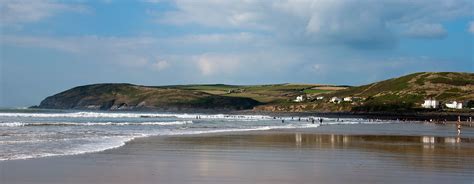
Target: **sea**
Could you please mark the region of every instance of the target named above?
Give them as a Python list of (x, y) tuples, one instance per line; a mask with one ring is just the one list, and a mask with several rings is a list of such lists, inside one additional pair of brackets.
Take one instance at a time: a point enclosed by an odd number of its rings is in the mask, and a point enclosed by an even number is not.
[[(6, 109), (8, 110), (0, 110), (0, 161), (22, 159), (28, 159), (52, 156), (70, 155), (101, 151), (119, 147), (136, 138), (156, 136), (202, 134), (247, 131), (257, 131), (277, 129), (313, 129), (323, 125), (352, 124), (368, 124), (397, 123), (393, 121), (369, 120), (354, 118), (333, 118), (309, 116), (303, 117), (274, 117), (266, 115), (207, 114), (191, 113), (166, 113), (118, 112), (86, 111)], [(323, 118), (322, 124), (318, 121)]]

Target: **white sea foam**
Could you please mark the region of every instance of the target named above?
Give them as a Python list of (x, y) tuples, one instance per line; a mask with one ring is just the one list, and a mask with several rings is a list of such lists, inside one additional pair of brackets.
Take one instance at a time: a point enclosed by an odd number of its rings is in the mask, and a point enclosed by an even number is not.
[(178, 125), (191, 124), (194, 122), (190, 121), (172, 121), (168, 122), (0, 122), (0, 127), (13, 127), (34, 126), (127, 126), (134, 125), (132, 126), (145, 125), (159, 125), (163, 126), (172, 125)]
[[(107, 141), (96, 142), (87, 144), (79, 145), (70, 149), (62, 150), (55, 150), (54, 153), (50, 152), (41, 152), (24, 154), (7, 155), (3, 155), (5, 156), (0, 155), (0, 161), (11, 160), (15, 160), (28, 159), (46, 157), (54, 156), (73, 155), (88, 153), (98, 152), (111, 149), (117, 148), (123, 146), (128, 142), (139, 136), (119, 136), (121, 137), (108, 137)], [(105, 138), (101, 138), (102, 140)]]
[(227, 129), (207, 130), (198, 130), (179, 132), (170, 132), (169, 135), (184, 135), (203, 134), (214, 133), (235, 132), (258, 131), (266, 130), (285, 129), (309, 128), (315, 128), (320, 126), (317, 124), (285, 124), (287, 125), (273, 126), (265, 126), (246, 128), (237, 128)]
[(28, 117), (51, 118), (168, 118), (166, 117), (173, 118), (171, 117), (180, 118), (193, 119), (197, 117), (201, 119), (258, 119), (256, 120), (263, 119), (271, 119), (271, 116), (257, 115), (237, 115), (215, 114), (185, 114), (187, 113), (179, 114), (157, 113), (127, 113), (105, 112), (85, 112), (63, 113), (5, 113), (0, 113), (0, 117)]
[[(320, 117), (298, 117), (301, 121), (291, 117), (274, 117), (262, 115), (239, 115), (217, 114), (183, 114), (147, 113), (101, 112), (44, 113), (20, 113), (0, 112), (0, 122), (0, 128), (7, 129), (12, 132), (0, 137), (0, 145), (15, 151), (8, 151), (8, 149), (0, 149), (0, 160), (25, 159), (50, 156), (82, 154), (83, 153), (96, 152), (119, 147), (124, 145), (129, 141), (139, 137), (166, 135), (185, 135), (232, 132), (257, 131), (279, 129), (317, 128), (319, 123), (311, 124), (311, 118), (317, 119)], [(365, 120), (348, 118), (341, 119), (333, 118), (324, 118), (323, 125), (346, 124), (387, 123), (383, 121), (369, 122)], [(193, 124), (194, 120), (197, 125), (183, 127), (174, 125), (180, 125)], [(152, 128), (146, 126), (166, 126), (166, 128)], [(156, 120), (152, 118), (166, 118), (166, 120)], [(108, 118), (100, 123), (99, 118)], [(16, 146), (19, 144), (28, 145), (24, 147)], [(33, 135), (23, 137), (18, 134)], [(285, 120), (285, 124), (280, 123), (280, 120)], [(53, 133), (50, 135), (42, 135), (45, 133)], [(46, 126), (36, 128), (32, 126)], [(112, 128), (106, 126), (118, 126)], [(25, 126), (31, 127), (26, 130)], [(46, 127), (47, 126), (54, 126), (54, 128)], [(136, 118), (130, 120), (126, 118)], [(141, 128), (132, 126), (141, 126)]]
[(6, 155), (2, 156), (0, 154), (0, 161), (5, 160), (30, 159), (35, 158), (55, 156), (68, 155), (73, 155), (96, 152), (112, 149), (120, 147), (124, 145), (128, 142), (136, 138), (141, 137), (153, 136), (164, 135), (182, 135), (205, 134), (214, 133), (233, 132), (256, 131), (279, 129), (307, 128), (315, 128), (320, 125), (314, 124), (285, 124), (287, 125), (270, 126), (266, 126), (246, 128), (219, 129), (213, 130), (198, 130), (184, 131), (178, 130), (162, 132), (150, 134), (145, 134), (130, 136), (117, 136), (101, 137), (99, 140), (101, 141), (86, 144), (78, 145), (70, 149), (60, 150), (55, 150), (54, 153), (49, 152), (45, 152), (25, 154)]

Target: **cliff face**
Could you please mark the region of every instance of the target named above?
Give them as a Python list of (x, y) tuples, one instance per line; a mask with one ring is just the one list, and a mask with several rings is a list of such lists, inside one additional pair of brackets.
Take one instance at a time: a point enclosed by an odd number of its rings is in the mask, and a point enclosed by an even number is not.
[(78, 109), (101, 110), (168, 110), (172, 111), (183, 110), (237, 110), (250, 109), (260, 104), (251, 98), (237, 97), (228, 97), (209, 94), (204, 92), (174, 88), (138, 86), (129, 84), (96, 84), (94, 85), (89, 85), (76, 87), (71, 89), (46, 98), (40, 103), (39, 108), (58, 109)]

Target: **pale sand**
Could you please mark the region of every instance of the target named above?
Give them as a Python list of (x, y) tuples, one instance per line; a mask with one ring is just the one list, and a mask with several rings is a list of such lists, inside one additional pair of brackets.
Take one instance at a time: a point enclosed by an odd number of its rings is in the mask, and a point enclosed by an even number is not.
[[(414, 133), (427, 134), (426, 129), (438, 135), (453, 128), (449, 126), (415, 125), (357, 125), (329, 126), (308, 130), (280, 130), (171, 137), (154, 137), (135, 140), (120, 148), (101, 152), (80, 155), (0, 162), (0, 184), (33, 183), (63, 184), (96, 183), (239, 183), (474, 183), (474, 138), (471, 137), (473, 130), (466, 127), (464, 137), (440, 136), (407, 136)], [(387, 135), (399, 131), (403, 131), (404, 127), (409, 127), (399, 135)], [(424, 129), (419, 127), (428, 126)]]

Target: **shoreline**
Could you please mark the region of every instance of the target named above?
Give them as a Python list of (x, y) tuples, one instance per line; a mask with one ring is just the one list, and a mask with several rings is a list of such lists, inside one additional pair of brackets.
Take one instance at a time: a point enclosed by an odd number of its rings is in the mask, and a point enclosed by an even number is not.
[(442, 121), (445, 119), (448, 121), (457, 121), (458, 116), (460, 115), (462, 122), (468, 120), (470, 116), (474, 118), (474, 112), (464, 113), (440, 112), (385, 112), (276, 112), (254, 111), (239, 111), (236, 113), (253, 114), (258, 114), (278, 116), (313, 116), (332, 117), (330, 118), (337, 117), (357, 118), (370, 119), (390, 120), (419, 121), (429, 121), (431, 118), (433, 121), (437, 120)]
[[(286, 128), (267, 128), (261, 129), (257, 128), (253, 129), (234, 129), (230, 130), (226, 129), (206, 132), (186, 133), (180, 134), (157, 135), (137, 136), (123, 142), (119, 145), (114, 146), (100, 150), (88, 151), (77, 153), (52, 155), (4, 160), (0, 160), (0, 163), (7, 161), (26, 160), (33, 160), (37, 159), (61, 157), (84, 155), (98, 153), (121, 148), (135, 142), (150, 139), (161, 139), (173, 137), (197, 137), (218, 136), (241, 135), (262, 135), (278, 133), (301, 133), (321, 135), (331, 135), (358, 136), (362, 135), (379, 136), (395, 136), (418, 137), (425, 136), (441, 138), (451, 138), (474, 139), (474, 133), (470, 135), (461, 134), (461, 136), (453, 134), (451, 135), (421, 134), (399, 132), (385, 133), (380, 133), (353, 132), (326, 132), (326, 130), (322, 130), (319, 128), (354, 126), (371, 126), (398, 125), (402, 126), (409, 125), (413, 125), (426, 126), (427, 122), (412, 121), (410, 122), (397, 122), (374, 124), (315, 124), (319, 126), (311, 127), (304, 127), (296, 128), (292, 127)], [(429, 124), (441, 127), (448, 127), (455, 124), (457, 122), (448, 122), (444, 124), (435, 123), (427, 123)], [(466, 125), (462, 123), (462, 126), (472, 127), (473, 124)]]
[[(474, 163), (470, 156), (474, 153), (474, 137), (467, 137), (408, 135), (390, 135), (380, 132), (380, 126), (390, 131), (394, 127), (401, 129), (412, 130), (410, 123), (399, 125), (370, 125), (362, 127), (358, 125), (340, 126), (322, 126), (322, 128), (298, 130), (294, 129), (186, 135), (175, 136), (171, 135), (136, 138), (127, 142), (124, 146), (97, 152), (22, 160), (10, 160), (0, 162), (0, 183), (46, 183), (51, 184), (68, 183), (72, 184), (87, 183), (218, 183), (308, 183), (316, 181), (324, 183), (443, 183), (450, 181), (461, 183), (471, 180)], [(406, 177), (390, 177), (395, 172)], [(430, 128), (429, 126), (419, 123), (415, 126)], [(351, 128), (350, 135), (344, 132)]]
[(340, 117), (347, 118), (356, 118), (371, 119), (390, 120), (413, 121), (445, 121), (458, 121), (458, 115), (461, 119), (461, 122), (469, 121), (469, 118), (472, 117), (474, 123), (474, 112), (350, 112), (352, 111), (344, 112), (275, 112), (250, 110), (237, 110), (215, 109), (199, 109), (171, 111), (167, 110), (101, 110), (79, 109), (51, 109), (31, 108), (27, 108), (26, 113), (28, 110), (35, 111), (53, 111), (51, 112), (73, 111), (82, 112), (80, 111), (93, 112), (119, 112), (142, 113), (175, 113), (218, 114), (247, 115), (265, 115), (277, 117), (288, 116), (314, 116), (334, 118)]

